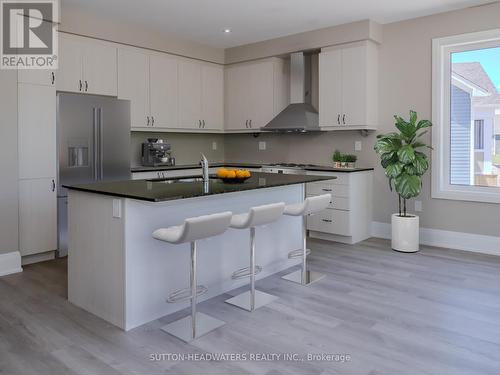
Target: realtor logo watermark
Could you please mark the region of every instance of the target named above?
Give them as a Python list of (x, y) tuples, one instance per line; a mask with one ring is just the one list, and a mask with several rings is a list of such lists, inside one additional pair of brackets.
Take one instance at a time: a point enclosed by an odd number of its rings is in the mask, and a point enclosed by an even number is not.
[(12, 0), (0, 0), (1, 39), (0, 68), (5, 69), (57, 69), (57, 33), (54, 28), (53, 20), (57, 20), (58, 12), (57, 0), (32, 0), (28, 1)]

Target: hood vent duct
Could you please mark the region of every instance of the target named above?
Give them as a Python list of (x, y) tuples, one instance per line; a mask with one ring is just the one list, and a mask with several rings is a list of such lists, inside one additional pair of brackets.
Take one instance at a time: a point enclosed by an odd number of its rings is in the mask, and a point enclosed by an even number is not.
[(320, 131), (318, 112), (311, 104), (311, 56), (304, 56), (303, 52), (293, 53), (290, 57), (290, 104), (265, 126), (261, 128), (262, 131), (277, 132), (297, 132)]

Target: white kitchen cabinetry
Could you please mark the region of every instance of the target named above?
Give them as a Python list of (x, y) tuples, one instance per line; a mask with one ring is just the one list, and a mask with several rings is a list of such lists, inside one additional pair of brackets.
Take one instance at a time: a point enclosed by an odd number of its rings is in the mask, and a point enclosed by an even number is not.
[(153, 130), (159, 128), (163, 129), (176, 127), (178, 122), (178, 61), (176, 57), (165, 54), (150, 54), (137, 49), (119, 49), (118, 54), (118, 99), (131, 100), (131, 127), (142, 130)]
[(373, 172), (369, 170), (356, 172), (326, 172), (308, 171), (307, 175), (316, 175), (338, 177), (332, 180), (310, 183), (306, 185), (306, 196), (314, 196), (328, 193), (332, 195), (332, 202), (327, 209), (307, 218), (307, 227), (310, 237), (353, 244), (371, 237), (372, 209), (372, 202)]
[(19, 178), (19, 247), (22, 256), (57, 250), (57, 202), (56, 179), (56, 90), (53, 86), (18, 83), (18, 156)]
[(246, 63), (232, 65), (225, 69), (225, 116), (226, 124), (225, 129), (230, 132), (257, 132), (288, 105), (289, 101), (288, 88), (288, 75), (287, 64), (284, 60), (276, 58), (262, 60)]
[(178, 63), (177, 58), (165, 54), (149, 55), (149, 70), (150, 108), (151, 124), (153, 127), (170, 128), (175, 127), (178, 122)]
[(376, 43), (365, 41), (347, 45), (322, 48), (319, 59), (319, 117), (320, 127), (325, 130), (375, 129), (378, 121), (377, 102), (378, 91), (378, 56)]
[(19, 161), (19, 179), (42, 178), (54, 178), (56, 174), (56, 92), (55, 87), (20, 83), (18, 86), (18, 139)]
[(151, 126), (149, 98), (149, 55), (140, 51), (129, 49), (118, 49), (118, 99), (130, 100), (131, 116), (131, 127), (136, 128), (147, 127)]
[(40, 179), (25, 179), (19, 181), (19, 241), (20, 253), (23, 256), (57, 250), (57, 194), (55, 180), (54, 178), (42, 178)]
[(202, 130), (215, 130), (222, 131), (224, 123), (224, 79), (223, 68), (215, 64), (205, 63), (188, 59), (181, 59), (179, 62), (179, 89), (178, 93), (179, 101), (179, 122), (178, 124), (180, 129)]
[(113, 44), (85, 38), (59, 33), (59, 68), (56, 82), (57, 90), (62, 91), (113, 96), (117, 96), (117, 49)]

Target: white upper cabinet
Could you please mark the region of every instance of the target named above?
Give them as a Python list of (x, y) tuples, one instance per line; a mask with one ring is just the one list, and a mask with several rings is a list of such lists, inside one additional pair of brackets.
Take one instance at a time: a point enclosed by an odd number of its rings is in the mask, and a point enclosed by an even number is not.
[(118, 99), (130, 100), (131, 114), (131, 127), (147, 127), (151, 126), (152, 121), (150, 117), (149, 92), (149, 56), (141, 51), (129, 49), (118, 49)]
[(59, 33), (59, 66), (56, 83), (57, 90), (61, 91), (117, 96), (117, 50), (115, 46), (109, 43)]
[(320, 126), (326, 130), (347, 129), (358, 128), (372, 129), (376, 128), (378, 120), (377, 106), (378, 86), (378, 64), (377, 47), (375, 43), (368, 41), (364, 41), (344, 46), (324, 48), (320, 53), (319, 74), (319, 116)]
[(149, 82), (150, 96), (150, 105), (151, 125), (154, 127), (169, 128), (175, 128), (178, 122), (178, 59), (172, 56), (163, 54), (149, 56), (149, 72), (150, 78)]
[(65, 34), (59, 33), (59, 50), (58, 75), (56, 83), (57, 90), (71, 92), (82, 92), (83, 86), (82, 74), (83, 58), (83, 48), (79, 40), (70, 37)]
[(179, 89), (178, 93), (179, 97), (179, 127), (185, 129), (202, 128), (202, 73), (201, 64), (195, 61), (183, 59), (179, 63)]
[(131, 127), (151, 130), (156, 129), (160, 130), (176, 128), (178, 123), (178, 59), (174, 56), (158, 53), (147, 53), (138, 49), (126, 48), (118, 50), (118, 98), (131, 100)]
[(110, 45), (91, 41), (93, 42), (85, 42), (83, 46), (83, 78), (85, 86), (85, 93), (94, 94), (113, 96), (117, 96), (117, 51), (116, 47)]
[(224, 74), (223, 67), (213, 64), (203, 64), (201, 77), (202, 81), (202, 93), (201, 97), (202, 109), (202, 125), (203, 129), (212, 130), (218, 130), (222, 131), (224, 126)]
[(200, 131), (222, 131), (224, 122), (224, 75), (223, 68), (219, 65), (192, 60), (184, 59), (179, 61), (179, 89), (178, 93), (179, 99), (179, 128)]
[(56, 176), (56, 100), (56, 93), (54, 87), (20, 83), (18, 86), (18, 119), (19, 179), (52, 178)]
[(273, 58), (249, 63), (236, 64), (228, 67), (225, 73), (225, 129), (229, 131), (242, 132), (256, 132), (288, 105), (289, 101), (287, 86), (288, 82), (287, 71), (285, 63), (282, 59)]

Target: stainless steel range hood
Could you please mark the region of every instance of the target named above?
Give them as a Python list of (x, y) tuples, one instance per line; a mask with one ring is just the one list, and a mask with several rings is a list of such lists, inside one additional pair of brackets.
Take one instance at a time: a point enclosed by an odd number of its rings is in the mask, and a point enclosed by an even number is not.
[(262, 131), (277, 132), (299, 132), (320, 131), (318, 112), (311, 104), (311, 61), (310, 56), (305, 57), (303, 52), (291, 54), (290, 61), (290, 104), (265, 126), (261, 128)]

